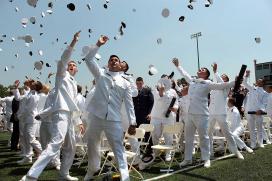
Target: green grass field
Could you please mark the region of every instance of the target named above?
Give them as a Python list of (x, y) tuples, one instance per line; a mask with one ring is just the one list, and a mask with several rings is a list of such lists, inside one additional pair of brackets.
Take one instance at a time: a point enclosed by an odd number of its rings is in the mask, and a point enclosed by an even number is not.
[[(265, 148), (256, 150), (254, 154), (243, 153), (245, 160), (239, 160), (235, 158), (229, 158), (222, 160), (212, 162), (212, 167), (208, 169), (204, 169), (203, 167), (199, 167), (187, 170), (170, 176), (165, 178), (159, 179), (160, 180), (172, 181), (177, 180), (186, 180), (184, 181), (197, 180), (209, 181), (220, 180), (224, 181), (227, 180), (234, 181), (238, 180), (245, 181), (254, 181), (263, 180), (268, 181), (272, 180), (272, 145), (267, 145)], [(21, 159), (16, 152), (11, 152), (7, 146), (9, 134), (0, 132), (0, 181), (18, 181), (22, 176), (26, 174), (31, 165), (19, 165), (15, 162)], [(163, 175), (163, 173), (160, 173), (160, 168), (163, 168), (163, 164), (156, 160), (156, 163), (149, 169), (145, 170), (141, 172), (146, 180), (147, 179), (158, 176)], [(58, 176), (58, 172), (55, 169), (47, 168), (40, 177), (39, 180), (57, 180)], [(87, 163), (83, 163), (82, 167), (78, 168), (73, 167), (71, 170), (71, 175), (76, 176), (83, 180)], [(179, 167), (175, 164), (173, 165), (174, 171), (179, 170)], [(178, 160), (181, 161), (181, 156), (177, 156)], [(198, 159), (199, 155), (198, 153), (195, 157)], [(101, 177), (96, 180), (102, 180)], [(133, 172), (132, 175), (136, 175)], [(132, 178), (131, 180), (137, 180)]]

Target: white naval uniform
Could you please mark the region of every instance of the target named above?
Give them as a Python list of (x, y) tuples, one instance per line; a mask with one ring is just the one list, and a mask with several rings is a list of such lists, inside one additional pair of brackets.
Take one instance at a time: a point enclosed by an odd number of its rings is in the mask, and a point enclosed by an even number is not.
[(37, 107), (39, 100), (39, 96), (35, 90), (31, 90), (28, 94), (25, 101), (24, 108), (24, 116), (25, 120), (24, 131), (25, 144), (26, 153), (25, 157), (29, 160), (32, 160), (32, 148), (39, 154), (40, 154), (42, 150), (40, 142), (37, 140), (35, 136), (38, 124), (38, 121), (33, 117), (38, 114)]
[(5, 114), (6, 112), (5, 119), (5, 124), (8, 129), (12, 132), (13, 128), (13, 123), (10, 122), (10, 120), (12, 113), (12, 103), (14, 96), (8, 96), (4, 98), (0, 98), (0, 102), (3, 103), (5, 103)]
[[(44, 109), (45, 103), (48, 95), (47, 95), (44, 93), (40, 93), (38, 94), (39, 96), (39, 101), (37, 107), (37, 111), (40, 112)], [(39, 120), (38, 123), (37, 129), (35, 135), (36, 133), (36, 137), (38, 137), (40, 141), (40, 127), (41, 123)]]
[(240, 136), (242, 135), (245, 130), (243, 124), (242, 125), (240, 114), (238, 110), (235, 106), (228, 108), (227, 113), (227, 122), (229, 123), (230, 127), (230, 131), (231, 131), (234, 138), (239, 149), (242, 149), (247, 147), (245, 143), (241, 140)]
[(72, 165), (75, 153), (75, 143), (74, 126), (72, 120), (72, 115), (74, 111), (78, 111), (78, 108), (76, 104), (77, 87), (77, 83), (67, 70), (68, 62), (70, 59), (73, 48), (68, 46), (62, 55), (61, 59), (58, 63), (56, 78), (55, 83), (55, 89), (56, 93), (54, 95), (52, 110), (52, 127), (51, 134), (52, 138), (50, 142), (30, 169), (26, 175), (37, 179), (43, 170), (52, 159), (56, 157), (62, 146), (62, 158), (60, 172), (60, 176), (64, 177), (69, 174), (69, 170)]
[(100, 163), (101, 159), (99, 150), (102, 132), (104, 131), (106, 136), (113, 151), (118, 164), (119, 171), (120, 171), (122, 180), (129, 180), (129, 176), (127, 163), (126, 156), (124, 153), (123, 140), (123, 132), (121, 120), (121, 115), (120, 111), (122, 102), (124, 100), (130, 125), (136, 125), (136, 121), (135, 117), (133, 104), (132, 100), (131, 89), (128, 81), (123, 78), (120, 73), (108, 71), (99, 67), (97, 63), (93, 58), (99, 48), (96, 46), (92, 46), (88, 54), (85, 58), (85, 61), (89, 69), (93, 75), (96, 81), (96, 88), (93, 96), (87, 108), (89, 112), (89, 119), (90, 123), (88, 129), (88, 169), (86, 177), (90, 178), (100, 167)]
[(197, 129), (199, 136), (200, 142), (201, 156), (202, 160), (210, 160), (210, 146), (208, 132), (208, 122), (209, 118), (208, 101), (208, 95), (211, 90), (222, 90), (230, 87), (234, 85), (234, 82), (228, 83), (214, 83), (209, 80), (197, 79), (193, 79), (180, 65), (177, 69), (190, 85), (189, 86), (188, 94), (190, 98), (190, 103), (188, 113), (188, 119), (185, 123), (185, 156), (184, 160), (192, 160), (193, 143), (196, 130)]
[(19, 109), (17, 113), (17, 114), (19, 121), (19, 142), (21, 150), (21, 155), (24, 156), (26, 155), (26, 149), (25, 145), (26, 145), (25, 141), (24, 130), (25, 122), (24, 111), (24, 107), (27, 96), (30, 91), (30, 89), (26, 90), (24, 88), (24, 92), (23, 95), (20, 95), (20, 93), (18, 89), (17, 88), (14, 92), (15, 99), (18, 101), (19, 101)]
[[(265, 106), (266, 108), (268, 94), (262, 87), (258, 87), (252, 86), (247, 83), (248, 79), (249, 78), (245, 77), (243, 83), (245, 87), (249, 90), (246, 103), (245, 112), (247, 113), (250, 111), (256, 111), (260, 110), (265, 111)], [(263, 115), (246, 114), (247, 119), (250, 133), (251, 148), (256, 148), (256, 144), (263, 145), (263, 134), (262, 130), (263, 124)], [(257, 134), (255, 130), (255, 129), (257, 126)]]
[(154, 145), (155, 145), (159, 144), (159, 140), (161, 137), (163, 135), (165, 142), (166, 145), (172, 145), (173, 141), (173, 134), (166, 134), (162, 134), (164, 124), (165, 125), (173, 125), (175, 122), (175, 113), (171, 111), (168, 118), (165, 115), (173, 98), (176, 98), (176, 100), (173, 107), (174, 108), (178, 109), (178, 102), (177, 98), (178, 96), (174, 89), (170, 89), (164, 91), (162, 98), (161, 96), (160, 98), (159, 92), (156, 90), (152, 92), (154, 96), (154, 104), (151, 113), (151, 120), (150, 124), (154, 124), (154, 131), (151, 133), (152, 137), (152, 141)]
[[(209, 118), (209, 124), (208, 131), (210, 142), (210, 154), (214, 156), (213, 145), (213, 139), (214, 127), (216, 123), (217, 122), (223, 134), (227, 141), (229, 148), (232, 153), (236, 153), (238, 151), (234, 137), (231, 132), (228, 124), (226, 118), (227, 120), (227, 97), (230, 89), (226, 89), (222, 90), (212, 90), (210, 94), (210, 98), (209, 113), (210, 113)], [(220, 83), (224, 82), (220, 76), (216, 73), (214, 75), (214, 82)]]
[(188, 113), (190, 102), (190, 100), (189, 95), (184, 95), (186, 96), (182, 96), (179, 100), (179, 122), (183, 123), (182, 124), (182, 128), (180, 134), (180, 150), (184, 151), (184, 131), (185, 123), (188, 118)]

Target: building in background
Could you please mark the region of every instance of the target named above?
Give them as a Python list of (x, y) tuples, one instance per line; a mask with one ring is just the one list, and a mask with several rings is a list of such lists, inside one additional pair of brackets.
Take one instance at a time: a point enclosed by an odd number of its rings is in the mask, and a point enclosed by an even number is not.
[(265, 85), (268, 86), (272, 85), (272, 62), (257, 63), (256, 59), (255, 61), (254, 59), (255, 75), (255, 80), (262, 78), (266, 81)]

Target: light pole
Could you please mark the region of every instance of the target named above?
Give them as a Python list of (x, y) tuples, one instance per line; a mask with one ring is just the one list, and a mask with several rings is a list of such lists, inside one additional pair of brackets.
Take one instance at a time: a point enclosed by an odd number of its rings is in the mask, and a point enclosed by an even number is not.
[(200, 69), (200, 65), (199, 56), (199, 52), (198, 41), (198, 37), (202, 36), (201, 33), (202, 32), (199, 32), (191, 35), (191, 39), (196, 38), (197, 46), (197, 51), (198, 65), (198, 71)]

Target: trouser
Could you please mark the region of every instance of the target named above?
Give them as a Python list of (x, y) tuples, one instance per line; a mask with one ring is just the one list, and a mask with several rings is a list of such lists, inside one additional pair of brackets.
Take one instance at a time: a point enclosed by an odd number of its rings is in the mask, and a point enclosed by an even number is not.
[[(250, 134), (251, 148), (255, 148), (257, 143), (257, 141), (259, 145), (263, 144), (263, 132), (262, 128), (263, 124), (263, 116), (261, 115), (255, 115), (247, 114), (248, 125), (249, 127)], [(255, 128), (257, 127), (257, 133), (255, 129)]]
[(159, 140), (161, 137), (163, 135), (165, 142), (166, 145), (172, 145), (173, 141), (173, 134), (163, 133), (163, 126), (166, 125), (172, 125), (176, 122), (175, 121), (174, 119), (151, 119), (150, 125), (151, 124), (155, 125), (154, 126), (154, 130), (151, 135), (152, 135), (152, 140), (154, 145), (155, 145), (159, 144)]
[(24, 157), (26, 154), (26, 145), (24, 135), (24, 129), (25, 123), (23, 118), (19, 119), (19, 144), (21, 149), (21, 153)]
[(51, 134), (52, 138), (48, 144), (45, 150), (44, 149), (39, 157), (30, 169), (27, 175), (31, 177), (38, 178), (41, 173), (43, 170), (51, 160), (55, 158), (59, 153), (62, 146), (62, 158), (61, 163), (60, 174), (64, 176), (69, 174), (69, 170), (72, 165), (75, 153), (75, 142), (74, 127), (73, 123), (71, 119), (71, 112), (63, 111), (57, 111), (53, 113), (52, 118), (52, 127)]
[[(52, 136), (51, 134), (52, 130), (52, 122), (41, 122), (40, 129), (40, 141), (42, 149), (43, 150), (45, 150), (47, 146), (51, 140)], [(51, 162), (53, 165), (60, 165), (60, 153), (59, 151), (55, 158), (52, 159)]]
[(226, 115), (210, 115), (209, 120), (209, 124), (208, 131), (210, 142), (210, 154), (213, 155), (213, 136), (215, 123), (217, 122), (220, 127), (221, 130), (224, 136), (225, 137), (228, 144), (229, 150), (233, 153), (237, 152), (238, 151), (234, 137), (231, 132), (230, 129), (229, 125), (226, 120)]
[(104, 131), (106, 137), (107, 137), (109, 144), (113, 151), (118, 165), (119, 170), (121, 174), (121, 178), (123, 181), (125, 180), (129, 180), (129, 175), (126, 156), (123, 144), (123, 130), (121, 121), (111, 121), (99, 118), (93, 114), (89, 114), (89, 120), (90, 122), (88, 126), (87, 133), (88, 139), (87, 143), (88, 147), (88, 169), (87, 174), (91, 176), (97, 171), (100, 169), (101, 158), (100, 147), (102, 132)]
[(192, 153), (194, 146), (194, 141), (196, 129), (198, 131), (200, 143), (201, 155), (202, 160), (209, 160), (210, 158), (210, 145), (208, 133), (208, 123), (209, 117), (208, 115), (204, 115), (188, 114), (188, 118), (185, 122), (185, 160), (192, 160)]
[(26, 123), (24, 127), (24, 136), (26, 145), (25, 146), (26, 155), (24, 156), (31, 160), (32, 158), (32, 148), (39, 154), (42, 150), (40, 142), (37, 140), (36, 139), (35, 134), (38, 124), (36, 123)]
[(237, 145), (239, 149), (243, 149), (243, 148), (247, 147), (245, 143), (241, 140), (240, 135), (242, 135), (244, 131), (244, 128), (243, 127), (239, 127), (235, 129), (232, 133)]
[(15, 150), (15, 152), (18, 148), (19, 138), (19, 122), (18, 120), (14, 122), (13, 123), (13, 131), (11, 137), (11, 150)]

